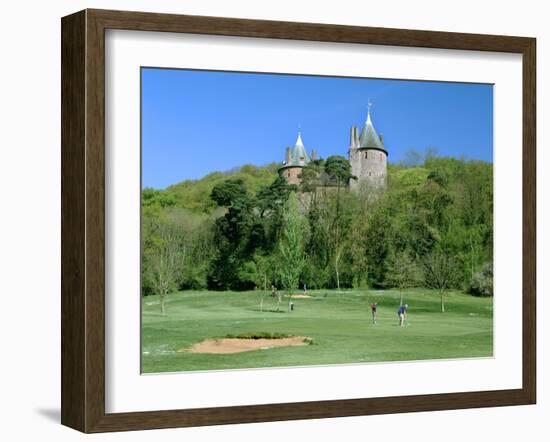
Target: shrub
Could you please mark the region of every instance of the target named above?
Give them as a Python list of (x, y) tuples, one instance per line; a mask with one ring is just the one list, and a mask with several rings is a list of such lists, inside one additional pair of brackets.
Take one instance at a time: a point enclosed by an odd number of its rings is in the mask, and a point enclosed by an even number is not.
[(473, 275), (468, 291), (471, 294), (477, 296), (493, 296), (493, 263), (485, 263), (480, 270)]

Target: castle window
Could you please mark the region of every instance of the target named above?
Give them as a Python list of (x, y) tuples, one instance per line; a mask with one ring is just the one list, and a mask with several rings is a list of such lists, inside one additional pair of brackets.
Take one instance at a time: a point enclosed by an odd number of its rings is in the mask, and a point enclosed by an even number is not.
[(368, 158), (368, 153), (366, 150), (365, 154), (365, 158)]
[(287, 173), (287, 176), (290, 177), (291, 177), (291, 174), (290, 169)]

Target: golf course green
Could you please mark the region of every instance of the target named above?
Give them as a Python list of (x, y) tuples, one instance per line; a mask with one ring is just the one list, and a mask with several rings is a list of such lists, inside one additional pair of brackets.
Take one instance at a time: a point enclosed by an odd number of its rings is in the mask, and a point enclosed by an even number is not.
[[(427, 289), (413, 289), (404, 291), (404, 302), (409, 305), (408, 318), (405, 327), (399, 327), (397, 312), (400, 302), (400, 293), (396, 290), (316, 290), (308, 291), (308, 297), (293, 297), (294, 311), (288, 312), (288, 299), (284, 297), (279, 307), (275, 298), (260, 291), (237, 292), (187, 291), (172, 294), (166, 298), (166, 315), (161, 315), (158, 296), (142, 297), (142, 373), (238, 369), (243, 368), (296, 366), (478, 357), (490, 357), (493, 353), (493, 299), (472, 296), (457, 292), (445, 292), (445, 313), (441, 313), (439, 292)], [(195, 353), (188, 351), (193, 345), (211, 338), (238, 337), (243, 336), (300, 336), (309, 338), (305, 345), (268, 348), (229, 354)], [(378, 302), (378, 323), (373, 324), (370, 308), (372, 302)]]

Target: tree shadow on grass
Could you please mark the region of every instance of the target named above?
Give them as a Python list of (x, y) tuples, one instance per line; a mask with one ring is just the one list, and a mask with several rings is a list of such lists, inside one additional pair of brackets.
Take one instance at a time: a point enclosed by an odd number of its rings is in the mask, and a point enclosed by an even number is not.
[(264, 308), (262, 311), (260, 308), (252, 308), (248, 310), (251, 311), (263, 313), (287, 313), (287, 311), (285, 310), (279, 309), (281, 310), (273, 309), (268, 309)]

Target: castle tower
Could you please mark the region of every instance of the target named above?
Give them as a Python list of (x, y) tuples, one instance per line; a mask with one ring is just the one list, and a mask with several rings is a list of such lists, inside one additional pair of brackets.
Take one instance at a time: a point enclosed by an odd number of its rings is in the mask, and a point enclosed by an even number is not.
[[(301, 137), (301, 131), (299, 128), (297, 139), (294, 148), (287, 147), (285, 160), (278, 171), (279, 175), (284, 178), (290, 184), (299, 185), (301, 181), (299, 177), (304, 166), (308, 164), (311, 160), (307, 153)], [(311, 155), (316, 155), (314, 150)]]
[(367, 119), (359, 137), (358, 133), (358, 129), (355, 125), (351, 129), (350, 139), (349, 158), (351, 169), (351, 173), (357, 177), (357, 180), (351, 180), (350, 188), (357, 188), (363, 185), (367, 185), (371, 187), (382, 187), (386, 185), (387, 163), (387, 159), (388, 153), (384, 146), (382, 136), (378, 136), (371, 119), (371, 110), (372, 104), (369, 100)]

